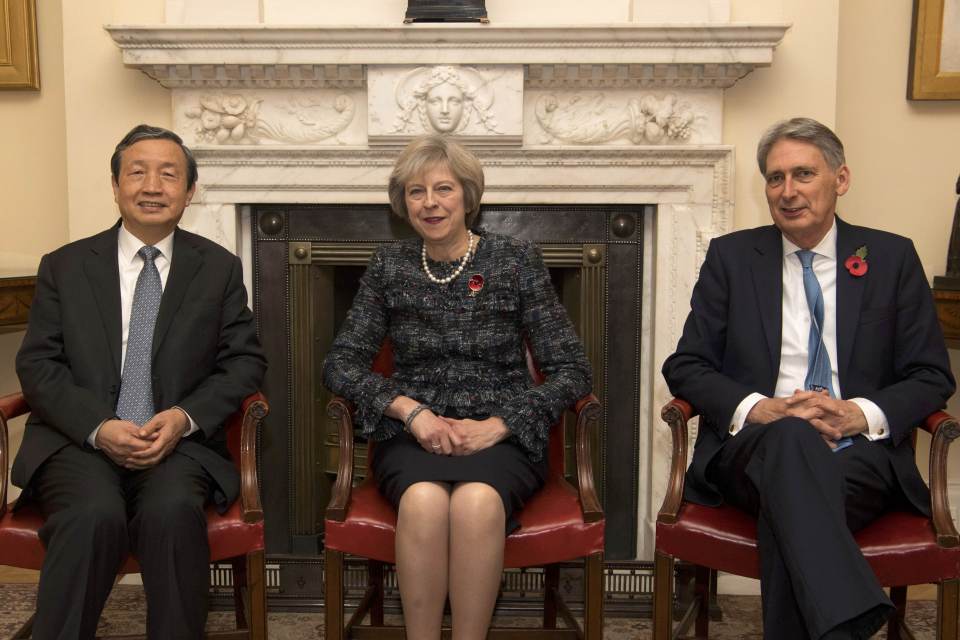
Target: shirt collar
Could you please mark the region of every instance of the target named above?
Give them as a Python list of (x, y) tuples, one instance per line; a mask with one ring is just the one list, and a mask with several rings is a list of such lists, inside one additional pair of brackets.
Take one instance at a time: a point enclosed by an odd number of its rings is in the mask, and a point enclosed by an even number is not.
[[(141, 247), (145, 244), (131, 233), (121, 224), (119, 228), (118, 241), (118, 248), (123, 263), (128, 264), (133, 261)], [(172, 260), (174, 232), (173, 231), (154, 245), (168, 261)]]
[[(820, 242), (812, 249), (813, 253), (823, 256), (831, 260), (836, 260), (836, 247), (837, 229), (836, 218), (834, 218), (833, 224), (828, 232)], [(801, 250), (801, 248), (793, 243), (785, 236), (781, 234), (784, 256), (789, 255)]]

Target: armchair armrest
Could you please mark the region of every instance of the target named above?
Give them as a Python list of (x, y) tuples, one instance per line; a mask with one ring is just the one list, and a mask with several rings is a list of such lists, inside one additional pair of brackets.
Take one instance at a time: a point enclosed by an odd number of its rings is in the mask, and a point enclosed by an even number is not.
[(7, 423), (11, 419), (28, 413), (30, 409), (22, 393), (17, 392), (0, 397), (0, 471), (2, 475), (0, 479), (0, 517), (4, 514), (6, 510), (8, 487), (9, 461), (9, 440)]
[(575, 447), (580, 501), (584, 522), (597, 522), (603, 518), (603, 512), (597, 496), (594, 481), (591, 450), (591, 432), (596, 431), (601, 414), (601, 407), (598, 400), (592, 393), (578, 400), (574, 408), (577, 418)]
[(695, 409), (685, 400), (678, 398), (674, 398), (664, 406), (661, 412), (661, 417), (671, 430), (672, 442), (671, 466), (667, 490), (657, 518), (658, 522), (669, 524), (676, 522), (679, 509), (682, 502), (688, 451), (688, 440), (687, 425), (690, 419), (697, 415)]
[(239, 462), (240, 468), (241, 490), (240, 497), (243, 522), (252, 523), (263, 521), (263, 513), (260, 497), (257, 467), (257, 435), (259, 428), (269, 409), (266, 399), (260, 392), (256, 392), (244, 399), (240, 411), (231, 418), (231, 422), (241, 419), (240, 450), (240, 457)]
[(938, 544), (943, 547), (954, 547), (960, 545), (960, 536), (956, 529), (951, 516), (947, 486), (947, 473), (948, 451), (950, 444), (960, 436), (960, 425), (956, 419), (947, 413), (940, 411), (929, 415), (919, 427), (933, 435), (929, 460), (929, 475), (933, 522)]
[(327, 416), (338, 422), (339, 446), (339, 460), (337, 476), (332, 492), (331, 498), (326, 510), (326, 518), (336, 522), (341, 522), (345, 520), (352, 493), (354, 445), (352, 416), (354, 408), (350, 402), (340, 397), (334, 397), (327, 406)]

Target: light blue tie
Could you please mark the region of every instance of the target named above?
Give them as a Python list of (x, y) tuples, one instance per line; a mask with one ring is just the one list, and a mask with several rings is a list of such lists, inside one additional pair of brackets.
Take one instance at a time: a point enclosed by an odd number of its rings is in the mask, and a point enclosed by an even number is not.
[(154, 330), (162, 293), (161, 279), (154, 260), (160, 253), (159, 249), (149, 245), (141, 248), (138, 252), (144, 263), (136, 283), (133, 301), (119, 397), (117, 405), (117, 417), (142, 425), (151, 419), (155, 413), (152, 388), (152, 346)]
[[(804, 385), (805, 390), (826, 390), (832, 398), (837, 398), (832, 383), (832, 369), (828, 352), (823, 341), (822, 332), (824, 317), (824, 305), (821, 287), (812, 268), (814, 253), (809, 250), (798, 250), (797, 254), (803, 269), (803, 283), (811, 318), (811, 326), (808, 341), (808, 369)], [(844, 437), (837, 441), (833, 452), (839, 451), (853, 443), (851, 437)]]
[(811, 318), (811, 325), (808, 340), (808, 369), (803, 387), (808, 390), (827, 390), (831, 397), (836, 397), (832, 382), (832, 371), (829, 355), (823, 341), (822, 332), (824, 317), (824, 305), (821, 287), (812, 268), (813, 259), (815, 254), (809, 250), (798, 250), (797, 254), (803, 269), (803, 283)]

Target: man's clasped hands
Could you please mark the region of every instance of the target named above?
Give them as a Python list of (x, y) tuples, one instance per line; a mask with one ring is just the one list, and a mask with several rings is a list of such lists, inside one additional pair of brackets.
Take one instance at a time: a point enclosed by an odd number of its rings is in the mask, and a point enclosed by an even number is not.
[(96, 446), (100, 449), (117, 465), (134, 470), (139, 470), (153, 467), (170, 453), (190, 427), (186, 412), (175, 407), (158, 413), (142, 426), (126, 420), (118, 419), (107, 420), (101, 426), (96, 436)]
[(806, 420), (819, 431), (826, 443), (833, 448), (837, 446), (835, 442), (842, 438), (855, 435), (867, 430), (867, 422), (862, 410), (857, 404), (851, 401), (833, 398), (825, 391), (795, 390), (794, 395), (783, 398), (765, 398), (757, 402), (747, 415), (746, 424), (766, 424), (785, 417), (798, 417)]

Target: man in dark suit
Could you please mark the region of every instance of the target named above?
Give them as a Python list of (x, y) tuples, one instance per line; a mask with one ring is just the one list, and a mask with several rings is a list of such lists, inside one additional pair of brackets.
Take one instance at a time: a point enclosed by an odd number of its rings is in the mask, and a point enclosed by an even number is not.
[(882, 625), (893, 609), (852, 537), (854, 532), (888, 509), (913, 509), (929, 514), (929, 494), (916, 468), (910, 434), (923, 417), (943, 406), (955, 388), (926, 277), (912, 243), (907, 238), (846, 223), (836, 217), (836, 200), (849, 189), (850, 177), (840, 140), (825, 125), (800, 117), (773, 125), (760, 140), (758, 160), (774, 225), (731, 233), (712, 241), (692, 296), (690, 313), (676, 351), (662, 368), (671, 392), (693, 403), (702, 417), (685, 493), (688, 500), (712, 506), (725, 501), (757, 515), (765, 638), (867, 638)]
[(149, 638), (201, 638), (206, 621), (209, 554), (204, 506), (211, 499), (223, 511), (237, 496), (240, 481), (226, 451), (222, 423), (260, 383), (266, 367), (247, 302), (239, 259), (216, 244), (176, 227), (195, 190), (197, 164), (176, 133), (140, 124), (119, 143), (111, 161), (113, 188), (122, 221), (103, 233), (68, 244), (42, 258), (26, 336), (17, 357), (17, 371), (32, 411), (12, 470), (14, 483), (25, 488), (19, 504), (35, 500), (46, 517), (39, 534), (47, 550), (40, 580), (33, 638), (93, 638), (101, 611), (125, 556), (132, 552), (140, 562), (148, 606)]

